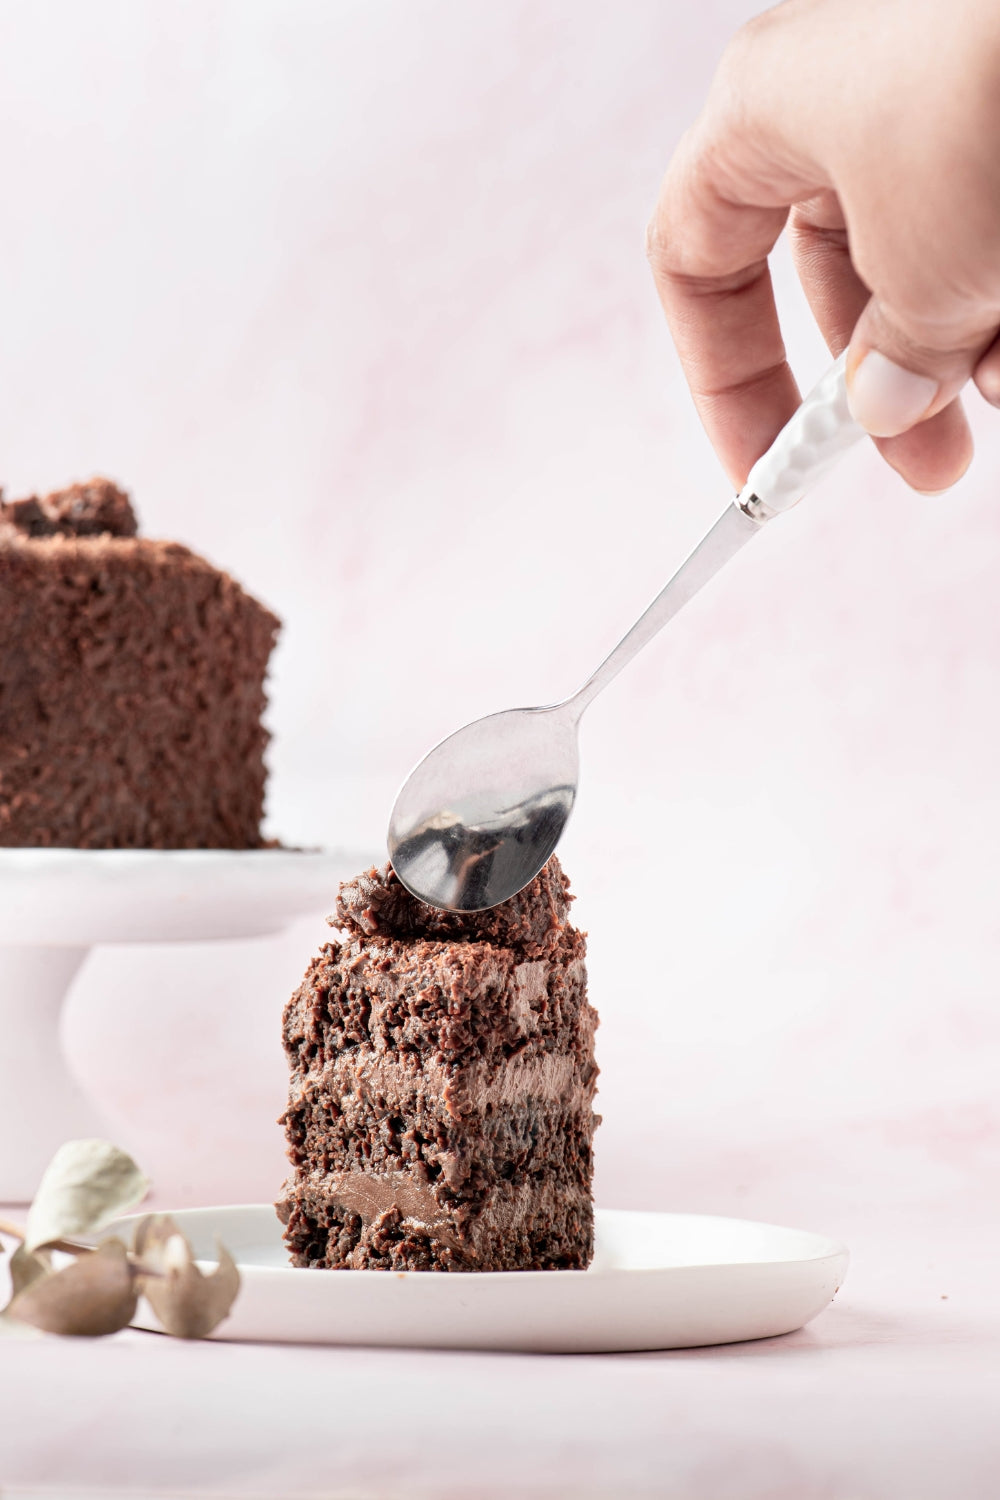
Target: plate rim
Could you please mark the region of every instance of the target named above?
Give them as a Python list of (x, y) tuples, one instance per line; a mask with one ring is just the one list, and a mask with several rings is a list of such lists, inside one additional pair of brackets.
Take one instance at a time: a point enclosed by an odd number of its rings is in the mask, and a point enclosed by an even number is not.
[[(850, 1262), (850, 1251), (846, 1243), (811, 1230), (800, 1230), (766, 1221), (737, 1218), (730, 1215), (700, 1214), (659, 1210), (594, 1207), (602, 1215), (634, 1215), (662, 1219), (686, 1219), (752, 1226), (781, 1233), (800, 1235), (816, 1242), (816, 1252), (785, 1259), (715, 1261), (634, 1267), (586, 1267), (582, 1272), (574, 1269), (485, 1271), (448, 1276), (439, 1271), (403, 1270), (388, 1273), (398, 1279), (416, 1279), (439, 1284), (445, 1281), (463, 1284), (471, 1274), (475, 1280), (510, 1281), (522, 1285), (528, 1280), (552, 1284), (553, 1279), (577, 1281), (581, 1274), (589, 1278), (628, 1277), (707, 1270), (726, 1271), (806, 1265), (815, 1267), (825, 1262), (843, 1261), (842, 1278)], [(162, 1213), (178, 1220), (185, 1216), (246, 1212), (275, 1213), (272, 1204), (258, 1202), (214, 1205), (197, 1205), (172, 1210), (156, 1208), (115, 1218), (97, 1238), (109, 1237), (152, 1213)], [(236, 1252), (231, 1251), (238, 1267), (266, 1277), (295, 1275), (315, 1279), (313, 1268), (241, 1262)], [(384, 1281), (388, 1272), (373, 1268), (344, 1269), (337, 1271), (338, 1283), (347, 1278)], [(218, 1262), (198, 1257), (198, 1266), (213, 1266)], [(183, 1223), (177, 1222), (183, 1233)]]

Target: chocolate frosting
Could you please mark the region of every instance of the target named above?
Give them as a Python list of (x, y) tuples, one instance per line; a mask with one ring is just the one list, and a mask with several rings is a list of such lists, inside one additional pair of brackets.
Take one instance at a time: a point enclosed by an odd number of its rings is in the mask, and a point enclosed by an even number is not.
[(390, 1054), (371, 1048), (344, 1051), (305, 1077), (293, 1076), (290, 1086), (290, 1104), (294, 1107), (319, 1090), (338, 1102), (351, 1095), (378, 1101), (395, 1112), (414, 1109), (419, 1096), (440, 1098), (452, 1119), (466, 1119), (498, 1107), (508, 1107), (526, 1099), (591, 1108), (597, 1069), (570, 1053), (545, 1053), (455, 1068), (438, 1059), (426, 1061), (411, 1053)]
[(58, 535), (79, 537), (105, 535), (128, 538), (137, 535), (137, 520), (128, 494), (108, 479), (96, 477), (85, 483), (80, 483), (42, 497), (34, 496), (8, 502), (0, 498), (0, 520), (15, 528), (21, 535), (34, 538), (49, 537)]
[(568, 910), (572, 897), (557, 858), (553, 855), (538, 876), (513, 898), (492, 909), (469, 913), (448, 912), (426, 905), (410, 894), (390, 865), (368, 871), (342, 885), (330, 924), (360, 938), (378, 937), (408, 941), (422, 938), (435, 941), (480, 942), (516, 950), (528, 957), (539, 957), (558, 945), (569, 927)]
[[(454, 1248), (462, 1247), (473, 1262), (479, 1258), (478, 1242), (487, 1228), (494, 1235), (498, 1229), (509, 1231), (517, 1222), (538, 1209), (540, 1202), (559, 1193), (556, 1184), (540, 1188), (534, 1184), (498, 1190), (490, 1207), (489, 1219), (470, 1224), (465, 1238), (457, 1233), (451, 1214), (438, 1203), (431, 1187), (416, 1174), (404, 1172), (381, 1175), (353, 1171), (315, 1177), (311, 1181), (333, 1201), (369, 1224), (395, 1209), (417, 1229)], [(562, 1197), (570, 1196), (563, 1186)], [(363, 1253), (358, 1264), (364, 1265)]]

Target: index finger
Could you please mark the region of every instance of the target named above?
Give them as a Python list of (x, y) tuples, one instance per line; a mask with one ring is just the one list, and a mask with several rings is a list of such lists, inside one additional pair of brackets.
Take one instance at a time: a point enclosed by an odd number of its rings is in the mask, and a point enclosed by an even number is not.
[(739, 491), (752, 467), (799, 405), (799, 391), (786, 359), (767, 258), (784, 226), (800, 184), (761, 183), (758, 164), (740, 163), (740, 142), (733, 140), (727, 161), (697, 127), (683, 138), (666, 173), (648, 236), (648, 252), (659, 296), (701, 421), (735, 488)]

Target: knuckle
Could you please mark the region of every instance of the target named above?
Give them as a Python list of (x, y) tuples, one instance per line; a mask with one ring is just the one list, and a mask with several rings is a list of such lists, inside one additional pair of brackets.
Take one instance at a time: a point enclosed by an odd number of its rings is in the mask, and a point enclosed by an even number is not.
[(868, 317), (899, 349), (920, 357), (981, 348), (1000, 316), (1000, 282), (990, 260), (976, 245), (966, 248), (943, 236), (940, 225), (930, 221), (909, 224), (910, 232), (904, 235), (879, 224), (874, 230), (866, 219), (850, 234), (850, 252), (855, 269), (872, 296)]
[(1000, 332), (995, 332), (993, 340), (978, 362), (974, 371), (974, 381), (980, 393), (989, 404), (1000, 407)]
[(721, 65), (723, 68), (742, 67), (770, 35), (774, 28), (776, 11), (766, 10), (746, 20), (733, 34), (722, 53)]
[(671, 214), (661, 210), (651, 219), (646, 231), (646, 256), (654, 275), (665, 280), (678, 281), (686, 279), (686, 257), (682, 233)]
[(655, 212), (647, 224), (645, 232), (645, 254), (654, 271), (662, 268), (665, 258), (664, 254), (665, 248), (664, 236), (658, 214)]
[(721, 56), (712, 86), (716, 92), (725, 94), (747, 77), (759, 77), (764, 64), (761, 54), (770, 49), (777, 32), (782, 28), (785, 18), (781, 13), (784, 7), (779, 6), (756, 15), (744, 22), (730, 38)]

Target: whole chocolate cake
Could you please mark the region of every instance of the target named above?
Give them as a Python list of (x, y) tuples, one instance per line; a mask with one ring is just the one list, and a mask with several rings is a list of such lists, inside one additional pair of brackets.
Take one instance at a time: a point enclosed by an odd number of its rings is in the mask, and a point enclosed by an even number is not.
[(331, 923), (343, 937), (323, 947), (285, 1011), (283, 1037), (291, 1071), (290, 1101), (283, 1117), (293, 1171), (277, 1207), (295, 1266), (463, 1271), (586, 1267), (593, 1253), (592, 1157), (596, 1013), (586, 1000), (585, 936), (568, 921), (568, 884), (555, 857), (522, 893), (493, 910), (470, 914), (442, 912), (412, 898), (389, 866), (343, 885)]
[(96, 479), (50, 495), (0, 504), (0, 846), (71, 846), (91, 848), (251, 848), (259, 846), (265, 781), (264, 676), (280, 622), (225, 574), (179, 544), (139, 538), (129, 497), (108, 480)]

